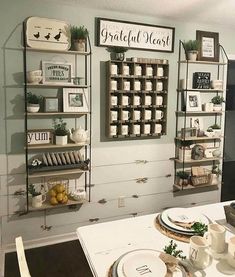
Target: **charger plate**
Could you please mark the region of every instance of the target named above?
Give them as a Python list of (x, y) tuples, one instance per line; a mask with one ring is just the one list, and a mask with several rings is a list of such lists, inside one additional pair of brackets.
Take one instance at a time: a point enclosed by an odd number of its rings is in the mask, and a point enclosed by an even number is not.
[[(192, 277), (192, 275), (189, 271), (186, 266), (179, 261), (173, 273), (171, 272), (170, 267), (173, 265), (168, 261), (172, 262), (172, 259), (178, 260), (176, 258), (169, 255), (156, 250), (150, 249), (138, 249), (126, 253), (119, 257), (113, 264), (110, 268), (108, 272), (108, 277), (133, 277), (131, 276), (138, 277), (144, 275), (144, 276), (148, 276), (146, 271), (143, 270), (142, 272), (136, 272), (136, 275), (130, 275), (133, 273), (129, 272), (123, 272), (122, 270), (120, 276), (117, 271), (119, 266), (120, 268), (127, 262), (129, 258), (132, 259), (135, 255), (136, 254), (140, 254), (141, 252), (141, 255), (148, 252), (152, 252), (157, 254), (159, 258), (164, 264), (167, 269), (167, 272), (163, 275), (158, 274), (154, 273), (155, 275), (154, 276), (171, 277)], [(129, 263), (125, 265), (127, 265), (129, 270), (130, 263), (129, 265)], [(153, 275), (151, 273), (149, 276), (153, 276)], [(145, 261), (141, 259), (141, 261), (143, 261), (144, 262)]]

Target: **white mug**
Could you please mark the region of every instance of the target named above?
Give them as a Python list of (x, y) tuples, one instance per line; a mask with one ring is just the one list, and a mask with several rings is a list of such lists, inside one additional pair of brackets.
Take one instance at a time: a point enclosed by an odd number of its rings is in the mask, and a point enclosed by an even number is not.
[(138, 65), (136, 65), (135, 68), (135, 73), (134, 71), (135, 75), (140, 76), (142, 75), (142, 67)]
[(123, 75), (126, 75), (124, 76), (129, 75), (129, 66), (125, 65), (123, 67)]
[(115, 80), (111, 80), (111, 90), (117, 90), (117, 81)]
[(163, 82), (161, 81), (157, 81), (157, 91), (163, 91)]
[(145, 86), (145, 90), (147, 91), (151, 91), (152, 89), (152, 82), (150, 81), (146, 81)]
[(138, 124), (134, 124), (133, 127), (133, 134), (137, 134), (136, 135), (140, 134), (140, 125)]
[(229, 264), (230, 265), (235, 268), (235, 236), (234, 236), (230, 238), (228, 242), (228, 248), (227, 261)]
[(140, 81), (134, 81), (134, 90), (139, 91), (141, 90), (141, 85)]
[(121, 104), (124, 106), (127, 106), (129, 103), (129, 97), (125, 95), (122, 95), (121, 101), (122, 100)]
[(112, 136), (116, 136), (117, 134), (117, 126), (115, 125), (111, 125), (110, 128), (110, 135)]
[(160, 110), (156, 110), (155, 113), (155, 119), (157, 120), (162, 119), (164, 115), (163, 111)]
[(211, 250), (215, 252), (216, 253), (223, 253), (225, 250), (226, 245), (225, 242), (225, 236), (226, 230), (222, 225), (216, 224), (209, 224), (208, 227), (208, 232), (205, 233), (204, 236), (208, 242), (211, 248)]
[(145, 95), (144, 101), (144, 105), (151, 105), (152, 103), (152, 97), (148, 95)]
[(117, 75), (117, 65), (113, 64), (111, 66), (111, 74), (113, 75)]
[(147, 108), (144, 112), (144, 119), (146, 120), (150, 120), (152, 115), (152, 111), (151, 110), (147, 110)]
[(160, 134), (162, 131), (162, 125), (160, 124), (155, 124), (155, 132), (156, 134)]
[(133, 120), (140, 120), (141, 116), (141, 111), (139, 110), (134, 110), (133, 113)]
[(161, 106), (163, 103), (163, 97), (161, 96), (156, 96), (156, 104), (157, 106)]
[(32, 197), (32, 207), (34, 208), (38, 208), (42, 206), (43, 202), (45, 202), (46, 198), (46, 196), (44, 193), (43, 195), (42, 194)]
[(115, 121), (118, 120), (118, 112), (116, 111), (111, 111), (110, 113), (111, 121)]
[(209, 245), (207, 241), (204, 237), (198, 236), (192, 236), (190, 239), (189, 259), (194, 267), (198, 269), (204, 269), (209, 265), (211, 257), (210, 258), (211, 255), (209, 249)]
[(123, 89), (126, 90), (130, 90), (130, 81), (124, 81), (123, 84)]
[(134, 95), (133, 100), (133, 105), (137, 106), (141, 104), (141, 100), (140, 96), (136, 95)]
[(130, 115), (130, 112), (125, 110), (123, 110), (122, 113), (122, 120), (128, 120)]
[(144, 134), (150, 134), (151, 130), (151, 125), (149, 124), (144, 124)]
[(153, 74), (153, 68), (151, 66), (147, 66), (146, 69), (146, 76), (152, 76)]
[(114, 106), (118, 104), (118, 97), (116, 96), (111, 96), (110, 101), (111, 106)]
[(164, 73), (163, 66), (158, 66), (157, 71), (157, 76), (160, 77), (164, 76)]
[(128, 125), (122, 125), (121, 129), (122, 135), (128, 135)]

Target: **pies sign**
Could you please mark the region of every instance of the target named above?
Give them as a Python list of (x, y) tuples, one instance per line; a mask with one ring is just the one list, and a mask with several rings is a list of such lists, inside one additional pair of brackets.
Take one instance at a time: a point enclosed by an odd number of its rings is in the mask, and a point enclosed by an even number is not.
[(53, 19), (44, 18), (38, 17), (29, 17), (26, 21), (26, 42), (29, 47), (40, 49), (55, 50), (59, 50), (63, 51), (69, 49), (71, 44), (69, 26), (66, 22), (61, 21)]

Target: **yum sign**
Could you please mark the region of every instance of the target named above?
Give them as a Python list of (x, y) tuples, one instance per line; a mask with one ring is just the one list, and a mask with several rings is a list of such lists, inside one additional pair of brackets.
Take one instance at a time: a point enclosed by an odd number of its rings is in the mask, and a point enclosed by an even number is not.
[(157, 51), (168, 52), (174, 52), (174, 34), (175, 28), (162, 26), (142, 24), (116, 20), (108, 19), (97, 18), (98, 28), (98, 37), (97, 46), (116, 46), (128, 48), (135, 48), (145, 50)]
[(28, 145), (35, 145), (48, 144), (52, 144), (53, 132), (53, 130), (29, 130), (27, 134), (27, 141)]

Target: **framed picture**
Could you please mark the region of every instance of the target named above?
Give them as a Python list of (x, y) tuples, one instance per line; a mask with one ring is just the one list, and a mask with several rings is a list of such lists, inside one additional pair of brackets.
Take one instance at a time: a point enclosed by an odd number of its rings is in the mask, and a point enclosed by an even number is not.
[(192, 128), (196, 128), (198, 130), (203, 130), (203, 118), (201, 117), (191, 117), (189, 118), (190, 122), (190, 127)]
[(49, 145), (53, 144), (53, 129), (39, 129), (35, 130), (28, 130), (27, 135), (27, 144), (30, 145)]
[(58, 98), (56, 97), (44, 97), (44, 112), (57, 112), (59, 111)]
[(202, 109), (201, 105), (201, 101), (200, 92), (195, 92), (189, 91), (187, 92), (186, 101), (186, 111), (193, 111), (191, 112), (201, 111)]
[(199, 47), (198, 60), (203, 61), (207, 61), (218, 62), (219, 60), (219, 33), (213, 32), (209, 32), (197, 30), (196, 33), (196, 38), (199, 42), (200, 46)]
[(43, 80), (42, 81), (43, 84), (47, 84), (64, 85), (73, 84), (72, 75), (73, 77), (73, 68), (72, 63), (55, 62), (49, 61), (42, 61)]
[(144, 50), (151, 51), (170, 52), (174, 52), (174, 44), (175, 28), (173, 27), (162, 26), (146, 24), (133, 22), (102, 18), (96, 18), (97, 36), (96, 45), (104, 47), (110, 47), (114, 46)]
[(88, 90), (85, 88), (63, 88), (63, 111), (66, 112), (87, 112), (89, 111), (89, 107)]

